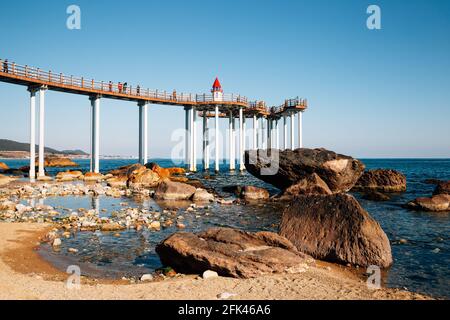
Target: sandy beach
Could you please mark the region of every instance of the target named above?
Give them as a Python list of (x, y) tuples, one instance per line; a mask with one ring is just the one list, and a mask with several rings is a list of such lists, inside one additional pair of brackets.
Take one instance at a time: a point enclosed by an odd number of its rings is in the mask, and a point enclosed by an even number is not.
[(90, 279), (83, 279), (80, 289), (67, 289), (65, 281), (67, 275), (40, 259), (36, 249), (40, 239), (52, 226), (43, 224), (0, 223), (0, 299), (13, 299), (28, 300), (43, 299), (47, 300), (110, 299), (122, 300), (129, 299), (157, 300), (161, 299), (182, 300), (216, 300), (218, 295), (225, 292), (235, 294), (231, 299), (276, 299), (291, 300), (314, 299), (377, 299), (429, 299), (422, 295), (394, 289), (369, 290), (364, 282), (351, 273), (336, 266), (321, 263), (300, 274), (286, 274), (265, 276), (258, 278), (245, 280), (219, 277), (214, 279), (204, 280), (194, 276), (184, 276), (178, 279), (170, 279), (153, 283), (127, 284)]

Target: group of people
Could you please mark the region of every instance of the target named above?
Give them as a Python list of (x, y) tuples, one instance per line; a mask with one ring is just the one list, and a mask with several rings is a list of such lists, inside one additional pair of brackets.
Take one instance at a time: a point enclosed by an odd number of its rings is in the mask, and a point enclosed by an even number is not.
[[(128, 93), (127, 91), (128, 87), (128, 83), (127, 82), (123, 83), (119, 82), (117, 85), (118, 91), (120, 93)], [(110, 80), (109, 85), (109, 92), (113, 92), (113, 88), (114, 86), (112, 82)], [(141, 89), (139, 85), (138, 85), (136, 89), (137, 95), (140, 95), (141, 91)]]

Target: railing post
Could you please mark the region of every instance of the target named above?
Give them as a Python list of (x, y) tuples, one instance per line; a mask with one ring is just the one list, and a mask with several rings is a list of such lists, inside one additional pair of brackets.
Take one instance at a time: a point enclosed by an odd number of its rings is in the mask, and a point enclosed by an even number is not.
[(40, 79), (40, 70), (38, 67), (37, 72), (37, 79)]
[(82, 76), (81, 81), (81, 86), (83, 89), (84, 85), (84, 79)]
[(70, 83), (72, 87), (73, 85), (73, 75), (71, 75), (70, 79)]
[(12, 73), (15, 74), (15, 64), (13, 61), (12, 66)]
[(28, 67), (26, 64), (25, 69), (25, 77), (28, 77)]
[(94, 79), (92, 79), (91, 84), (91, 88), (94, 89)]
[(63, 75), (64, 74), (60, 73), (60, 82), (62, 85), (63, 81)]
[(48, 81), (51, 82), (51, 69), (48, 74), (49, 76), (48, 77)]

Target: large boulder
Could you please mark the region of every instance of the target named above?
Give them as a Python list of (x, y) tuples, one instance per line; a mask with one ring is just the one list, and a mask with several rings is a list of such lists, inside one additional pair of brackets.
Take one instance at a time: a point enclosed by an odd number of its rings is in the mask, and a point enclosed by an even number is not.
[(80, 171), (67, 171), (65, 172), (60, 172), (56, 175), (56, 179), (60, 181), (71, 181), (75, 179), (78, 179), (83, 176), (83, 173)]
[(104, 178), (103, 174), (99, 173), (91, 172), (89, 172), (85, 174), (83, 179), (84, 179), (85, 182), (99, 182), (103, 180)]
[(196, 191), (192, 198), (193, 201), (196, 202), (213, 202), (215, 198), (213, 194), (209, 193), (207, 190), (200, 188), (196, 190)]
[(433, 196), (429, 198), (424, 197), (418, 198), (408, 203), (406, 207), (413, 210), (425, 211), (436, 212), (443, 212), (450, 211), (450, 195), (446, 194), (439, 194)]
[(443, 194), (450, 195), (450, 181), (442, 181), (438, 183), (435, 189), (433, 194), (436, 195)]
[[(273, 185), (279, 189), (284, 190), (298, 183), (304, 183), (305, 179), (310, 182), (305, 192), (317, 189), (311, 184), (314, 179), (313, 174), (315, 174), (328, 186), (329, 190), (333, 193), (345, 192), (350, 190), (358, 180), (364, 171), (365, 167), (363, 163), (348, 156), (338, 154), (334, 152), (323, 149), (299, 149), (295, 150), (269, 150), (247, 151), (245, 154), (245, 165), (249, 173), (262, 180)], [(323, 192), (324, 187), (318, 186), (317, 188)], [(298, 190), (303, 191), (300, 187)]]
[(155, 198), (159, 200), (189, 200), (196, 193), (197, 189), (196, 187), (189, 185), (185, 183), (178, 182), (174, 182), (167, 179), (161, 182), (158, 186), (155, 192)]
[(135, 171), (139, 169), (145, 167), (141, 164), (133, 164), (131, 165), (123, 166), (113, 170), (109, 171), (108, 174), (110, 174), (114, 176), (115, 177), (121, 177), (121, 178), (125, 177), (128, 179), (131, 174)]
[(305, 177), (299, 181), (295, 184), (289, 187), (282, 193), (281, 198), (292, 198), (298, 195), (305, 195), (316, 194), (329, 195), (333, 193), (325, 182), (315, 173)]
[(4, 170), (8, 170), (9, 169), (8, 165), (4, 164), (6, 163), (0, 162), (0, 171)]
[(156, 251), (164, 265), (172, 267), (178, 272), (200, 274), (208, 270), (216, 271), (219, 275), (240, 278), (251, 278), (266, 274), (279, 273), (304, 267), (308, 262), (312, 262), (311, 258), (304, 254), (298, 252), (294, 246), (285, 238), (273, 233), (267, 232), (252, 233), (226, 228), (215, 228), (199, 233), (175, 233), (156, 247)]
[(315, 258), (326, 261), (343, 264), (350, 264), (365, 267), (371, 265), (376, 265), (380, 267), (389, 267), (392, 263), (392, 257), (390, 243), (386, 235), (379, 224), (362, 208), (353, 196), (346, 194), (336, 194), (332, 195), (322, 195), (300, 196), (284, 211), (280, 228), (280, 234), (292, 242), (299, 251), (309, 254)]
[(375, 170), (370, 170), (365, 172), (357, 182), (353, 189), (355, 191), (375, 191), (387, 193), (396, 192), (402, 192), (406, 191), (406, 187), (407, 183), (406, 178), (403, 174), (395, 170), (379, 169)]
[(160, 178), (162, 179), (166, 179), (171, 177), (171, 171), (165, 168), (160, 167), (158, 164), (154, 163), (149, 163), (145, 165), (145, 167), (159, 175)]

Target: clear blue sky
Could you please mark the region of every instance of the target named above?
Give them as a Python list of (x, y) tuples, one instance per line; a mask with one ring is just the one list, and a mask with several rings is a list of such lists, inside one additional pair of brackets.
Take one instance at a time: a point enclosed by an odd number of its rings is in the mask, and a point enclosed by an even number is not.
[[(261, 99), (275, 105), (290, 97), (301, 96), (309, 99), (310, 109), (304, 114), (304, 141), (306, 147), (322, 147), (359, 157), (450, 157), (450, 1), (357, 0), (325, 1), (151, 1), (63, 0), (17, 1), (2, 2), (2, 16), (0, 20), (0, 57), (54, 71), (108, 81), (124, 81), (155, 89), (197, 93), (208, 92), (215, 76), (219, 76), (226, 92), (243, 94), (252, 99)], [(60, 149), (89, 148), (89, 100), (85, 97), (52, 92), (47, 92), (46, 145)], [(101, 114), (101, 154), (137, 155), (137, 142), (138, 108), (132, 103), (102, 99)], [(28, 142), (28, 95), (25, 88), (0, 83), (0, 137)], [(149, 113), (150, 136), (149, 147), (151, 157), (168, 157), (174, 143), (169, 140), (173, 130), (184, 127), (184, 112), (180, 107), (152, 106)], [(366, 10), (369, 4), (378, 4), (382, 11), (382, 30), (372, 32), (366, 28)], [(66, 7), (71, 4), (80, 5), (82, 12), (82, 30), (74, 31), (66, 29)]]

